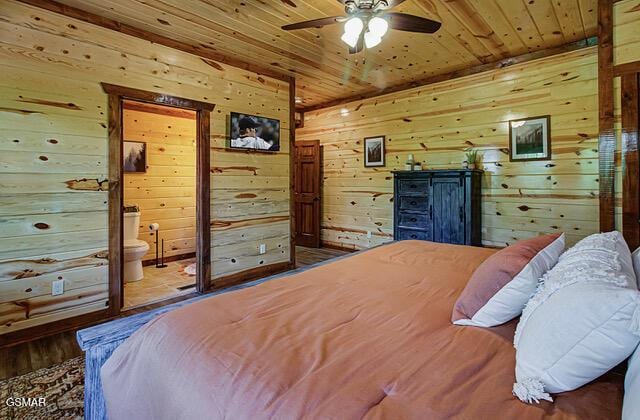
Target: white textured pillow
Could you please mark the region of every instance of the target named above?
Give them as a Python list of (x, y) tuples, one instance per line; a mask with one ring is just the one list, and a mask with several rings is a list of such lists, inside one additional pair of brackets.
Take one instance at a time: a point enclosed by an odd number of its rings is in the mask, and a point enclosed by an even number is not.
[(518, 398), (529, 403), (543, 399), (552, 401), (549, 394), (573, 390), (600, 376), (627, 358), (634, 350), (640, 341), (640, 293), (636, 288), (635, 275), (624, 262), (632, 261), (627, 247), (628, 259), (619, 243), (621, 236), (617, 231), (585, 238), (561, 256), (557, 265), (544, 276), (538, 289), (524, 310), (515, 334), (516, 358), (516, 382), (513, 391)]
[(625, 378), (625, 393), (623, 405), (622, 420), (635, 420), (640, 419), (640, 346), (635, 352), (629, 361), (628, 369)]

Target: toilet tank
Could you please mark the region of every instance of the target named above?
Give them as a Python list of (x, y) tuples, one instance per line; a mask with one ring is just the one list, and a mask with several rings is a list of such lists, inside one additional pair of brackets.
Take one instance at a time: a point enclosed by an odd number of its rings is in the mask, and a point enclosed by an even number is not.
[(134, 240), (138, 238), (141, 212), (125, 212), (124, 215), (124, 224), (123, 228), (124, 232), (124, 241), (130, 240)]

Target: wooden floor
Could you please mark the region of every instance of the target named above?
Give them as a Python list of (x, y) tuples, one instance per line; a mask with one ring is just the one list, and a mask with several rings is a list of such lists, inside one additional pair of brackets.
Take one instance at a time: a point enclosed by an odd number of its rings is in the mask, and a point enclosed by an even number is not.
[[(196, 277), (185, 273), (184, 268), (195, 262), (195, 258), (182, 260), (166, 263), (167, 267), (157, 268), (153, 265), (143, 267), (144, 279), (134, 282), (126, 283), (124, 290), (124, 309), (132, 308), (148, 304), (165, 300), (172, 297), (181, 296), (193, 292), (195, 288)], [(191, 285), (195, 286), (190, 288), (182, 289)]]
[[(75, 330), (46, 337), (26, 343), (0, 349), (0, 380), (6, 379), (60, 363), (83, 353), (78, 346), (75, 337)], [(320, 262), (339, 256), (347, 254), (347, 252), (330, 249), (316, 249), (296, 247), (296, 267), (302, 267)], [(194, 292), (158, 303), (137, 307), (124, 313), (124, 317), (149, 310), (187, 298), (195, 296)]]

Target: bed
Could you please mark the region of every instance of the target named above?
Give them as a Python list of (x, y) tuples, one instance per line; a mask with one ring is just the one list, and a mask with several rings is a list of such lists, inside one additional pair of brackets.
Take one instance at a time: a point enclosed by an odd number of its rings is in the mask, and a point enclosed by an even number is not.
[(556, 396), (554, 404), (525, 405), (510, 394), (514, 379), (514, 358), (513, 337), (516, 321), (494, 328), (461, 327), (450, 324), (452, 306), (475, 268), (495, 251), (490, 249), (412, 241), (396, 242), (298, 272), (254, 283), (249, 287), (198, 300), (79, 332), (79, 340), (87, 352), (87, 390), (85, 404), (88, 418), (105, 418), (105, 404), (110, 419), (280, 418), (287, 419), (312, 418), (388, 418), (471, 419), (486, 418), (551, 419), (574, 418), (621, 418), (624, 377), (611, 373), (578, 390)]

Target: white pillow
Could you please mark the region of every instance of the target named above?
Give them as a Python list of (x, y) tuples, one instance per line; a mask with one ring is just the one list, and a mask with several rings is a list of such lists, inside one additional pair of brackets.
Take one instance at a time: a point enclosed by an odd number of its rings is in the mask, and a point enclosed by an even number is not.
[(552, 400), (549, 394), (573, 390), (595, 379), (626, 359), (634, 350), (640, 341), (640, 293), (636, 288), (635, 275), (624, 262), (632, 261), (623, 254), (625, 250), (620, 244), (621, 235), (616, 231), (585, 238), (561, 256), (557, 265), (544, 276), (536, 293), (527, 304), (517, 328), (514, 342), (516, 347), (516, 382), (512, 392), (524, 402)]
[(629, 361), (628, 368), (625, 378), (625, 392), (623, 405), (622, 420), (635, 420), (640, 419), (640, 346), (635, 352)]

